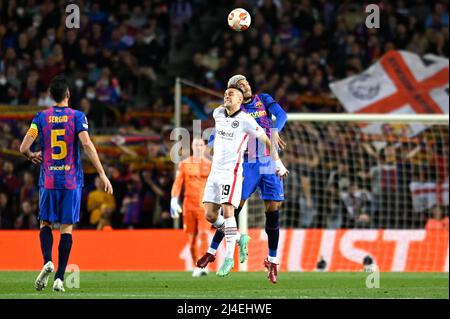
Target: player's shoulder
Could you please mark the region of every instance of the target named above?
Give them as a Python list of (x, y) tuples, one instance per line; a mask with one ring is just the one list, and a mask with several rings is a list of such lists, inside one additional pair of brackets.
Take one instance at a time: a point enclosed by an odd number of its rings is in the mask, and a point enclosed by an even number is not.
[(259, 94), (258, 95), (258, 96), (263, 103), (271, 103), (276, 101), (274, 99), (270, 94), (266, 93), (261, 93)]
[(241, 120), (248, 121), (253, 121), (254, 119), (250, 114), (242, 111), (240, 112), (236, 115), (236, 119), (237, 118)]
[(216, 108), (215, 108), (213, 112), (213, 117), (216, 118), (216, 117), (221, 115), (225, 115), (225, 107), (221, 106), (220, 106)]
[(184, 159), (179, 162), (179, 165), (185, 165), (191, 163), (192, 163), (192, 156), (190, 156)]
[(45, 117), (51, 114), (51, 108), (47, 108), (49, 109), (46, 109), (36, 112), (35, 116), (33, 120), (34, 123), (39, 124), (44, 124), (45, 120)]
[(76, 116), (74, 117), (80, 118), (84, 118), (86, 116), (85, 113), (79, 110), (74, 109), (70, 108), (71, 112), (74, 112), (72, 113)]
[(36, 119), (42, 118), (41, 117), (43, 113), (43, 111), (40, 111), (36, 112), (36, 113), (34, 117)]

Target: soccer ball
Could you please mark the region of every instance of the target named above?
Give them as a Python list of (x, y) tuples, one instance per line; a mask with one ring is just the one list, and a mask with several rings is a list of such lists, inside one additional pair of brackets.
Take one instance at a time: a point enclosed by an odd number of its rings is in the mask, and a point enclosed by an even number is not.
[(240, 32), (248, 29), (251, 23), (251, 17), (249, 13), (244, 9), (240, 8), (236, 8), (229, 13), (228, 18), (228, 24), (232, 30)]

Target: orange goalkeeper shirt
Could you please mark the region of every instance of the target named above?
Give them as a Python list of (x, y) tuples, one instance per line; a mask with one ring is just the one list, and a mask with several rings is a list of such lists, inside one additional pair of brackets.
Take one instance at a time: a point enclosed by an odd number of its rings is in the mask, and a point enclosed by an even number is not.
[(184, 204), (185, 210), (195, 210), (203, 207), (202, 200), (204, 190), (211, 168), (211, 161), (205, 158), (193, 158), (192, 156), (180, 162), (179, 166), (171, 192), (171, 197), (180, 197), (181, 189), (184, 183)]

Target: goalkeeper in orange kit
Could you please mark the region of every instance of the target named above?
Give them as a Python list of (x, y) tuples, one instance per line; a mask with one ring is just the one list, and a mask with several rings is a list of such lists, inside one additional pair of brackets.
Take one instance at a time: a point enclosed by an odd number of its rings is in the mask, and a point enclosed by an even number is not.
[[(180, 162), (174, 183), (171, 192), (171, 218), (179, 218), (179, 213), (183, 212), (183, 229), (188, 235), (191, 255), (194, 266), (199, 256), (198, 253), (198, 244), (197, 239), (199, 239), (201, 251), (205, 251), (208, 247), (208, 233), (210, 226), (205, 217), (204, 208), (202, 203), (203, 193), (211, 168), (211, 161), (204, 157), (206, 146), (202, 138), (194, 138), (192, 143), (193, 155)], [(208, 271), (207, 269), (196, 268), (193, 273), (192, 277), (198, 277), (203, 275), (207, 275)], [(184, 183), (184, 197), (183, 208), (180, 207), (178, 199), (180, 195)]]

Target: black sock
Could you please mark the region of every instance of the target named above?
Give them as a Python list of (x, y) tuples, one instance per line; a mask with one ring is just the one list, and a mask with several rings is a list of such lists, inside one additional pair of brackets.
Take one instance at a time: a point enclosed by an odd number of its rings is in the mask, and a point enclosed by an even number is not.
[[(212, 241), (210, 247), (214, 249), (218, 249), (218, 247), (225, 236), (224, 232), (217, 229), (215, 233)], [(242, 208), (243, 207), (238, 207), (238, 209), (236, 209), (234, 213), (235, 215), (236, 221), (237, 219)]]
[(45, 226), (40, 229), (40, 239), (41, 249), (44, 261), (44, 266), (47, 262), (52, 261), (52, 253), (53, 239), (52, 230), (49, 226)]
[(268, 236), (268, 240), (269, 254), (270, 257), (275, 257), (277, 256), (277, 252), (279, 237), (279, 210), (272, 212), (266, 212), (266, 219), (265, 230)]
[(67, 234), (62, 234), (60, 240), (58, 249), (59, 251), (58, 269), (56, 275), (55, 274), (55, 279), (60, 279), (64, 282), (64, 275), (67, 265), (71, 249), (72, 243), (72, 234), (65, 233)]

